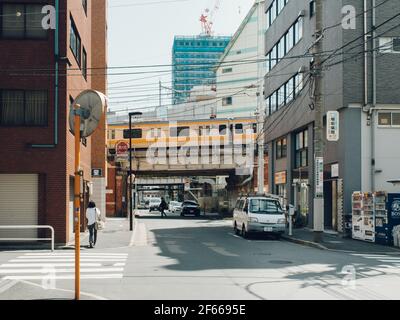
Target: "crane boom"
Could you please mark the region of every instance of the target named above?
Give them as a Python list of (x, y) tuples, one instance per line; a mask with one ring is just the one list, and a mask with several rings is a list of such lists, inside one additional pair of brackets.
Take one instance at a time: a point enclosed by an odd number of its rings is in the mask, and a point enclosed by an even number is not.
[(216, 0), (215, 4), (212, 10), (208, 9), (208, 8), (204, 10), (204, 13), (200, 16), (200, 21), (202, 25), (203, 34), (207, 35), (208, 36), (212, 36), (214, 32), (213, 30), (214, 18), (214, 17), (216, 13), (220, 8), (221, 2), (223, 0)]

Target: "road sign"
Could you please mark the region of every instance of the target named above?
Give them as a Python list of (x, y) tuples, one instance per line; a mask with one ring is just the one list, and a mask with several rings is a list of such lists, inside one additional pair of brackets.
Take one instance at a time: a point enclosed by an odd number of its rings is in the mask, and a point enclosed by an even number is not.
[(335, 142), (339, 141), (339, 112), (337, 111), (329, 111), (327, 114), (327, 140), (331, 142)]
[(97, 169), (92, 169), (92, 177), (101, 177), (103, 176), (102, 171), (102, 169), (99, 169), (95, 168)]
[(116, 161), (121, 161), (128, 160), (129, 156), (129, 146), (126, 142), (120, 141), (122, 142), (118, 142), (115, 149), (116, 149)]

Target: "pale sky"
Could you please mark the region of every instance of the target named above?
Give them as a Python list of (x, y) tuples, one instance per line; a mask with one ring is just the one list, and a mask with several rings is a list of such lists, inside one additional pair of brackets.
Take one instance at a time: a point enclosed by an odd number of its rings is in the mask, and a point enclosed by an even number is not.
[[(213, 0), (109, 0), (108, 43), (109, 67), (148, 65), (171, 64), (171, 53), (174, 35), (197, 35), (201, 33), (201, 25), (199, 18), (206, 8), (212, 9), (218, 1)], [(118, 69), (110, 69), (108, 73), (130, 73), (147, 72), (142, 74), (114, 75), (109, 77), (109, 100), (110, 108), (115, 110), (153, 106), (158, 104), (158, 80), (162, 81), (163, 85), (170, 87), (171, 83), (170, 75), (168, 67), (157, 67), (153, 69), (146, 68)], [(255, 0), (220, 0), (220, 8), (214, 16), (214, 27), (215, 35), (233, 35), (253, 4)], [(168, 90), (163, 90), (163, 104), (169, 104)], [(156, 73), (147, 73), (150, 71), (156, 71)]]

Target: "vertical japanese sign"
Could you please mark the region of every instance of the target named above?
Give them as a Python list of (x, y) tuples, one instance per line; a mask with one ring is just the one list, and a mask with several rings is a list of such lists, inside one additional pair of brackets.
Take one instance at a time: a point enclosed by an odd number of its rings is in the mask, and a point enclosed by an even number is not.
[(317, 198), (322, 198), (323, 196), (323, 190), (324, 170), (324, 161), (323, 157), (316, 157), (315, 162), (315, 193)]
[(327, 140), (331, 142), (335, 142), (339, 141), (339, 112), (335, 111), (329, 111), (327, 114)]

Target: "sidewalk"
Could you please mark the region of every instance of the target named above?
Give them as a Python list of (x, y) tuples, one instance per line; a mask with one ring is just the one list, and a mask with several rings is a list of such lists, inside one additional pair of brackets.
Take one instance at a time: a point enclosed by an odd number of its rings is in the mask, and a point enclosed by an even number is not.
[(323, 243), (317, 243), (313, 241), (313, 231), (310, 229), (293, 229), (293, 236), (289, 236), (287, 230), (284, 236), (282, 234), (282, 238), (288, 241), (324, 250), (340, 251), (345, 252), (366, 253), (389, 254), (400, 254), (400, 250), (398, 248), (387, 246), (385, 246), (373, 243), (356, 240), (349, 238), (344, 238), (340, 235), (337, 235), (332, 233), (324, 232), (323, 237)]

